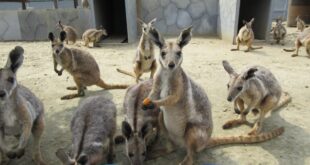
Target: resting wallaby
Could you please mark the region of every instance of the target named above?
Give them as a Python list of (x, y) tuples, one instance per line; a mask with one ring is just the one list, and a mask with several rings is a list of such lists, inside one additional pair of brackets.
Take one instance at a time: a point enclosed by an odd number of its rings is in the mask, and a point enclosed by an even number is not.
[(154, 45), (148, 36), (149, 32), (149, 30), (154, 26), (152, 25), (156, 22), (156, 18), (146, 24), (141, 20), (138, 21), (141, 23), (142, 29), (142, 34), (136, 53), (133, 66), (134, 74), (120, 69), (116, 69), (121, 73), (123, 73), (136, 78), (136, 80), (137, 84), (139, 80), (143, 73), (150, 72), (152, 72), (151, 73), (150, 77), (153, 78), (153, 76), (156, 70), (156, 61), (154, 53)]
[[(107, 89), (124, 89), (128, 87), (128, 85), (116, 85), (106, 84), (100, 77), (100, 72), (99, 67), (97, 63), (90, 53), (79, 49), (65, 47), (63, 43), (66, 37), (66, 32), (62, 31), (60, 34), (60, 40), (55, 39), (54, 34), (49, 32), (49, 38), (51, 42), (52, 46), (53, 55), (54, 67), (55, 72), (61, 77), (63, 71), (65, 70), (70, 73), (73, 77), (77, 87), (68, 87), (67, 90), (78, 90), (78, 93), (64, 96), (60, 99), (70, 99), (78, 97), (81, 97), (85, 95), (84, 91), (87, 86), (96, 85), (102, 88)], [(62, 67), (60, 71), (57, 70), (58, 63)]]
[(88, 0), (82, 0), (82, 4), (83, 8), (89, 8), (89, 4)]
[(68, 44), (69, 44), (70, 41), (73, 44), (75, 44), (77, 39), (78, 39), (78, 35), (77, 31), (74, 27), (66, 25), (64, 25), (60, 22), (62, 21), (59, 21), (56, 26), (57, 27), (61, 29), (61, 30), (66, 32), (67, 36), (65, 40), (67, 45)]
[[(45, 164), (41, 156), (40, 145), (41, 136), (44, 130), (45, 125), (44, 120), (44, 108), (42, 102), (27, 88), (17, 83), (16, 73), (22, 64), (24, 57), (23, 55), (24, 51), (22, 47), (16, 46), (10, 53), (5, 67), (0, 69), (0, 111), (1, 115), (0, 120), (0, 148), (2, 156), (6, 155), (10, 159), (20, 158), (24, 155), (27, 144), (32, 133), (34, 139), (33, 142), (33, 159), (37, 165), (45, 165)], [(5, 136), (13, 136), (18, 137), (19, 141), (18, 145), (14, 148), (9, 148), (10, 144), (4, 141)]]
[(187, 154), (183, 161), (179, 164), (184, 165), (189, 165), (193, 164), (193, 154), (207, 148), (222, 144), (241, 143), (253, 143), (265, 141), (281, 134), (284, 130), (281, 128), (268, 133), (261, 134), (256, 136), (246, 136), (210, 138), (213, 130), (213, 126), (210, 102), (203, 88), (196, 84), (183, 70), (181, 66), (183, 59), (182, 49), (188, 44), (191, 39), (191, 27), (182, 31), (176, 42), (165, 42), (163, 38), (154, 27), (150, 31), (150, 37), (160, 49), (159, 64), (160, 64), (154, 76), (153, 87), (148, 97), (143, 102), (144, 107), (159, 106), (163, 112), (159, 119), (159, 124), (164, 125), (161, 129), (164, 133), (173, 143), (178, 145), (187, 149)]
[(239, 50), (240, 46), (241, 43), (241, 45), (245, 45), (247, 46), (247, 50), (244, 51), (246, 52), (250, 52), (248, 51), (256, 49), (260, 49), (263, 47), (254, 47), (252, 46), (254, 39), (254, 33), (252, 29), (252, 25), (254, 21), (254, 18), (253, 18), (249, 21), (251, 22), (245, 22), (247, 21), (243, 20), (244, 25), (239, 31), (238, 35), (236, 36), (236, 40), (237, 48), (235, 49), (231, 49), (231, 51), (235, 51)]
[(89, 43), (92, 42), (94, 47), (96, 46), (96, 45), (100, 40), (103, 35), (106, 36), (107, 36), (107, 33), (105, 29), (103, 28), (99, 28), (101, 29), (89, 29), (84, 32), (82, 38), (84, 42), (84, 45), (88, 47), (89, 47)]
[[(278, 44), (280, 44), (280, 42), (282, 39), (283, 41), (285, 37), (287, 32), (285, 27), (284, 27), (282, 23), (282, 19), (280, 18), (278, 19), (276, 19), (276, 23), (275, 27), (272, 28), (273, 38), (276, 42)], [(284, 43), (281, 44), (284, 45)]]
[(274, 76), (269, 70), (264, 67), (260, 66), (255, 66), (247, 67), (239, 74), (235, 71), (227, 61), (223, 61), (223, 66), (226, 71), (230, 76), (230, 80), (227, 85), (228, 89), (228, 95), (227, 100), (230, 102), (234, 101), (234, 108), (237, 113), (240, 114), (240, 119), (228, 121), (222, 128), (226, 129), (242, 124), (247, 124), (246, 116), (250, 110), (254, 110), (254, 114), (259, 112), (259, 117), (254, 126), (248, 135), (255, 135), (259, 134), (262, 128), (263, 122), (265, 116), (269, 111), (277, 109), (281, 107), (291, 101), (291, 98), (288, 93), (282, 91), (282, 89), (278, 82)]
[(122, 124), (122, 134), (126, 137), (126, 141), (125, 149), (127, 157), (131, 164), (136, 165), (140, 165), (144, 164), (144, 160), (147, 158), (147, 154), (151, 146), (158, 135), (159, 129), (158, 124), (159, 108), (157, 107), (153, 110), (146, 111), (142, 109), (142, 101), (147, 97), (151, 90), (152, 86), (152, 80), (148, 80), (139, 83), (128, 88), (125, 96), (124, 105), (125, 120)]
[(302, 33), (305, 28), (306, 28), (305, 23), (300, 17), (301, 16), (297, 16), (296, 19), (297, 26), (297, 30), (300, 30)]
[[(114, 134), (116, 130), (116, 107), (114, 103), (110, 100), (102, 96), (93, 96), (88, 98), (87, 98), (81, 102), (74, 114), (71, 122), (72, 142), (71, 154), (67, 154), (67, 152), (62, 148), (57, 150), (56, 155), (61, 161), (65, 165), (100, 165), (106, 157), (107, 163), (113, 163), (114, 141)], [(104, 149), (108, 148), (108, 153), (105, 157)]]
[(306, 53), (307, 53), (310, 58), (310, 28), (307, 28), (297, 36), (295, 43), (295, 48), (291, 49), (283, 49), (284, 51), (289, 52), (294, 52), (295, 50), (295, 53), (290, 56), (295, 57), (297, 57), (299, 52), (300, 47), (305, 46)]

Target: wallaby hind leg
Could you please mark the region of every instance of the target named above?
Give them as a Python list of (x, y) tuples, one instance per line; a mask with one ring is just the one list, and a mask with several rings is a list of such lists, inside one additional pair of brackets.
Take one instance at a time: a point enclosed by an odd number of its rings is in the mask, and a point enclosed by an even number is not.
[(43, 132), (45, 127), (45, 123), (44, 120), (43, 115), (39, 115), (41, 116), (36, 120), (32, 129), (32, 133), (34, 138), (33, 151), (33, 159), (36, 163), (38, 165), (45, 165), (47, 164), (43, 161), (40, 149), (40, 142), (42, 135)]
[(67, 100), (72, 99), (77, 97), (81, 97), (85, 96), (84, 88), (81, 83), (79, 79), (78, 78), (74, 78), (74, 80), (77, 86), (78, 92), (77, 94), (72, 94), (61, 97), (61, 100)]
[(247, 49), (243, 52), (249, 52), (252, 48), (252, 42), (248, 42), (247, 45)]
[(240, 47), (240, 43), (239, 39), (236, 40), (237, 46), (237, 48), (233, 49), (230, 50), (232, 51), (238, 51)]
[(298, 55), (299, 50), (302, 45), (299, 41), (296, 43), (296, 47), (295, 54), (292, 54), (291, 57), (297, 57)]
[[(238, 119), (234, 119), (227, 122), (223, 125), (223, 129), (228, 129), (244, 124), (249, 124), (247, 120), (246, 119), (247, 112), (244, 111), (244, 101), (241, 99), (236, 99), (234, 103), (235, 111), (236, 113), (240, 114), (240, 118)], [(240, 109), (235, 109), (238, 107)]]
[(277, 105), (278, 101), (278, 99), (273, 96), (267, 96), (263, 101), (262, 105), (260, 107), (261, 111), (260, 111), (258, 120), (255, 122), (254, 126), (250, 132), (247, 134), (252, 135), (257, 135), (261, 132), (263, 121), (265, 117), (266, 114)]
[(114, 155), (114, 139), (112, 135), (110, 138), (109, 136), (109, 145), (108, 149), (107, 162), (108, 164), (112, 164), (113, 163)]

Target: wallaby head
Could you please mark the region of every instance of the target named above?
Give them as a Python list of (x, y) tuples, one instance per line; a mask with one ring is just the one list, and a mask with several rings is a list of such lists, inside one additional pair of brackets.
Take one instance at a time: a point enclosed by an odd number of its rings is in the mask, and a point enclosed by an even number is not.
[(255, 76), (255, 74), (254, 73), (258, 70), (255, 68), (251, 68), (242, 74), (240, 74), (236, 73), (229, 63), (227, 63), (229, 62), (224, 60), (223, 62), (223, 66), (225, 70), (229, 75), (230, 76), (230, 80), (228, 84), (227, 83), (228, 93), (227, 100), (230, 102), (234, 100), (244, 91), (246, 87), (245, 88), (246, 81)]
[(244, 20), (243, 21), (244, 26), (242, 27), (246, 27), (242, 30), (244, 30), (243, 33), (245, 33), (249, 34), (252, 30), (252, 25), (254, 21), (254, 18), (253, 18), (248, 22)]
[(157, 19), (158, 18), (155, 18), (148, 23), (143, 22), (141, 19), (138, 19), (138, 21), (141, 25), (142, 29), (142, 32), (146, 35), (148, 35), (149, 31), (153, 26)]
[(148, 133), (148, 132), (152, 130), (152, 128), (151, 124), (147, 123), (142, 126), (141, 129), (141, 130), (136, 131), (132, 129), (129, 123), (125, 121), (123, 121), (122, 126), (122, 132), (123, 134), (126, 138), (126, 147), (127, 149), (126, 154), (131, 164), (138, 165), (142, 165), (146, 158), (146, 146), (145, 142), (146, 136)]
[(0, 103), (2, 104), (8, 101), (10, 98), (13, 92), (16, 88), (17, 86), (16, 77), (16, 73), (20, 66), (22, 65), (23, 61), (23, 55), (24, 51), (22, 47), (18, 46), (16, 46), (9, 54), (9, 56), (6, 64), (3, 69), (2, 67), (0, 70)]
[(182, 63), (183, 58), (182, 55), (182, 49), (184, 46), (188, 44), (191, 39), (192, 35), (192, 27), (188, 27), (181, 32), (176, 42), (165, 42), (164, 38), (161, 35), (155, 28), (151, 28), (149, 32), (149, 36), (152, 41), (160, 48), (160, 51), (159, 62), (162, 67), (162, 68), (173, 71), (174, 69), (179, 67)]
[(66, 38), (66, 33), (65, 31), (61, 31), (60, 34), (59, 40), (55, 39), (55, 37), (53, 33), (51, 31), (48, 36), (48, 37), (51, 42), (52, 45), (50, 46), (52, 46), (53, 54), (57, 55), (61, 54), (65, 47), (64, 45), (64, 41)]
[(59, 29), (64, 30), (64, 26), (61, 22), (61, 21), (60, 19), (56, 25), (56, 29)]

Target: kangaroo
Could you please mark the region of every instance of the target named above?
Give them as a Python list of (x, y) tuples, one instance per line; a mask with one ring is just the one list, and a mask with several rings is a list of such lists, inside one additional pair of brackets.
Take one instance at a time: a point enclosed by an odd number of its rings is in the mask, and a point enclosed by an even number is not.
[(89, 8), (89, 4), (88, 0), (82, 0), (82, 4), (83, 8)]
[[(71, 121), (72, 143), (71, 154), (66, 153), (65, 149), (61, 148), (57, 150), (56, 155), (64, 165), (100, 165), (106, 157), (107, 163), (113, 163), (114, 139), (114, 134), (116, 130), (116, 107), (114, 103), (110, 100), (102, 96), (92, 96), (82, 101), (75, 112)], [(108, 147), (108, 153), (105, 157), (104, 149)]]
[(228, 89), (228, 95), (227, 100), (230, 102), (234, 101), (234, 108), (236, 113), (240, 114), (240, 119), (228, 121), (222, 128), (227, 129), (238, 125), (247, 123), (246, 116), (250, 110), (254, 110), (254, 114), (260, 112), (259, 117), (254, 126), (248, 135), (254, 135), (259, 134), (262, 128), (264, 118), (267, 113), (272, 110), (277, 109), (290, 102), (291, 98), (289, 94), (283, 91), (280, 85), (273, 74), (269, 70), (262, 66), (255, 66), (247, 67), (239, 74), (235, 71), (227, 61), (223, 61), (223, 66), (225, 70), (230, 76), (230, 80), (227, 85)]
[(66, 44), (69, 44), (70, 41), (72, 44), (75, 44), (78, 37), (78, 35), (77, 31), (74, 27), (66, 25), (64, 25), (60, 22), (62, 21), (59, 21), (56, 26), (56, 27), (61, 29), (61, 30), (66, 32), (67, 36), (66, 40)]
[(84, 42), (84, 45), (88, 47), (89, 47), (89, 43), (92, 42), (94, 47), (96, 46), (96, 45), (100, 40), (103, 35), (106, 36), (108, 35), (105, 29), (103, 28), (102, 28), (98, 30), (96, 29), (89, 29), (84, 32), (82, 38)]
[[(60, 34), (60, 39), (58, 42), (55, 38), (53, 33), (49, 33), (49, 38), (51, 42), (52, 46), (53, 55), (54, 67), (55, 72), (61, 77), (63, 71), (65, 70), (71, 74), (76, 84), (76, 87), (68, 87), (67, 90), (76, 90), (79, 92), (76, 94), (67, 95), (60, 98), (63, 100), (72, 99), (78, 97), (83, 97), (85, 94), (84, 90), (87, 86), (96, 85), (102, 88), (107, 89), (124, 89), (128, 87), (128, 85), (113, 85), (105, 83), (100, 77), (100, 72), (99, 67), (97, 63), (90, 53), (79, 49), (73, 48), (69, 48), (65, 47), (63, 43), (66, 37), (66, 32), (62, 31)], [(57, 70), (57, 66), (58, 64), (62, 66), (61, 70)]]
[[(182, 49), (188, 44), (192, 35), (190, 27), (183, 30), (179, 36), (176, 42), (165, 42), (163, 38), (155, 28), (150, 29), (150, 37), (160, 49), (159, 62), (159, 67), (154, 76), (152, 89), (148, 97), (143, 102), (143, 108), (148, 108), (156, 106), (160, 107), (162, 111), (161, 115), (159, 117), (159, 124), (163, 126), (161, 129), (174, 145), (175, 143), (180, 147), (185, 147), (187, 151), (187, 155), (180, 164), (183, 165), (189, 165), (193, 164), (193, 154), (207, 148), (223, 144), (240, 143), (253, 143), (265, 141), (283, 133), (284, 129), (280, 128), (268, 133), (264, 133), (256, 136), (247, 136), (211, 138), (213, 127), (211, 108), (211, 104), (205, 91), (189, 77), (187, 75), (184, 71), (181, 66), (183, 59)], [(165, 152), (172, 151), (174, 149), (167, 150)]]
[(300, 17), (301, 16), (297, 16), (296, 19), (297, 26), (297, 30), (300, 30), (302, 33), (305, 28), (306, 28), (305, 23)]
[(250, 22), (243, 20), (244, 26), (240, 29), (238, 34), (236, 38), (237, 48), (235, 49), (231, 49), (231, 51), (238, 51), (241, 43), (241, 45), (245, 45), (247, 46), (247, 50), (244, 51), (246, 52), (250, 52), (248, 51), (256, 49), (260, 49), (263, 47), (254, 47), (252, 46), (254, 39), (254, 33), (252, 29), (252, 25), (254, 21), (254, 19), (253, 17), (250, 21)]
[(295, 50), (295, 53), (290, 56), (295, 57), (297, 57), (299, 55), (299, 51), (300, 47), (305, 46), (306, 52), (310, 58), (310, 28), (307, 28), (297, 36), (295, 43), (295, 48), (291, 49), (283, 49), (284, 51), (289, 52), (294, 52)]
[(131, 164), (136, 165), (140, 165), (144, 164), (144, 160), (147, 159), (147, 151), (149, 151), (151, 146), (157, 137), (159, 130), (158, 121), (159, 111), (160, 113), (159, 107), (155, 107), (154, 110), (150, 110), (148, 111), (142, 110), (142, 101), (147, 97), (151, 90), (152, 86), (152, 80), (148, 80), (139, 83), (128, 88), (125, 96), (124, 103), (124, 108), (125, 120), (122, 124), (122, 133), (126, 138), (126, 142), (125, 149), (127, 157)]
[(138, 84), (139, 80), (143, 73), (150, 72), (152, 72), (151, 73), (150, 77), (153, 78), (153, 76), (156, 70), (156, 60), (154, 54), (154, 45), (150, 39), (149, 39), (148, 35), (150, 28), (152, 28), (154, 23), (156, 22), (156, 18), (146, 24), (141, 20), (138, 21), (141, 23), (142, 27), (142, 34), (136, 53), (133, 66), (134, 74), (120, 69), (116, 70), (121, 73), (126, 74), (135, 78)]
[[(16, 46), (10, 53), (6, 65), (0, 69), (0, 111), (1, 115), (0, 120), (0, 148), (2, 156), (6, 155), (10, 159), (20, 158), (24, 155), (27, 144), (32, 132), (33, 138), (33, 159), (37, 165), (46, 165), (42, 158), (40, 148), (40, 144), (41, 136), (44, 130), (45, 125), (44, 120), (44, 108), (42, 102), (27, 88), (17, 83), (16, 73), (22, 64), (24, 57), (24, 50), (21, 46)], [(5, 143), (5, 136), (16, 136), (19, 140), (18, 145), (14, 148), (9, 148), (10, 144)]]
[[(285, 37), (287, 32), (285, 27), (284, 27), (282, 23), (282, 19), (280, 18), (278, 19), (276, 19), (276, 23), (275, 27), (273, 27), (271, 31), (273, 34), (273, 39), (277, 42), (275, 43), (280, 44), (281, 39), (282, 40), (284, 40)], [(284, 43), (281, 44), (284, 45)]]

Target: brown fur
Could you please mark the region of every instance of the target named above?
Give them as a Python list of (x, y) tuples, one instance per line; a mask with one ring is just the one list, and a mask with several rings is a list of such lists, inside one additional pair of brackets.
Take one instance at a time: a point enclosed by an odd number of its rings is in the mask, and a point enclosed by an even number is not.
[[(277, 20), (276, 18), (276, 23), (275, 27), (272, 28), (273, 38), (276, 42), (276, 44), (280, 44), (281, 39), (283, 41), (285, 37), (287, 32), (286, 29), (282, 23), (282, 18), (278, 18)], [(281, 44), (284, 45), (284, 43)]]
[(62, 21), (59, 21), (56, 26), (56, 27), (61, 29), (61, 30), (66, 32), (67, 36), (65, 40), (67, 45), (68, 44), (69, 44), (70, 41), (73, 44), (75, 44), (78, 38), (78, 34), (77, 30), (73, 27), (72, 26), (64, 25), (60, 22)]
[(295, 50), (295, 53), (290, 56), (295, 57), (297, 57), (299, 55), (299, 51), (300, 47), (305, 46), (305, 49), (308, 56), (310, 57), (310, 28), (306, 28), (304, 31), (299, 34), (295, 41), (295, 48), (293, 49), (283, 49), (284, 51), (289, 52), (294, 52)]
[(106, 36), (108, 35), (105, 29), (103, 28), (98, 30), (96, 29), (89, 29), (84, 32), (82, 38), (84, 42), (84, 45), (88, 47), (89, 47), (89, 43), (91, 43), (92, 41), (94, 48), (98, 42), (99, 42), (102, 36)]
[(297, 16), (296, 19), (297, 30), (300, 30), (302, 33), (306, 27), (305, 22), (299, 17), (301, 16)]
[[(52, 33), (48, 34), (52, 44), (53, 55), (54, 65), (54, 70), (59, 76), (62, 75), (63, 70), (65, 70), (71, 74), (76, 84), (76, 87), (68, 87), (67, 90), (78, 90), (78, 93), (64, 96), (61, 99), (65, 100), (83, 96), (85, 95), (84, 91), (87, 86), (96, 85), (102, 88), (107, 89), (124, 89), (128, 87), (128, 85), (108, 84), (103, 81), (100, 77), (100, 72), (99, 67), (97, 63), (93, 57), (87, 52), (79, 49), (73, 48), (68, 48), (64, 46), (63, 42), (66, 34), (63, 30), (60, 37), (60, 41), (57, 41)], [(61, 65), (61, 69), (59, 72), (57, 69), (57, 64)]]

